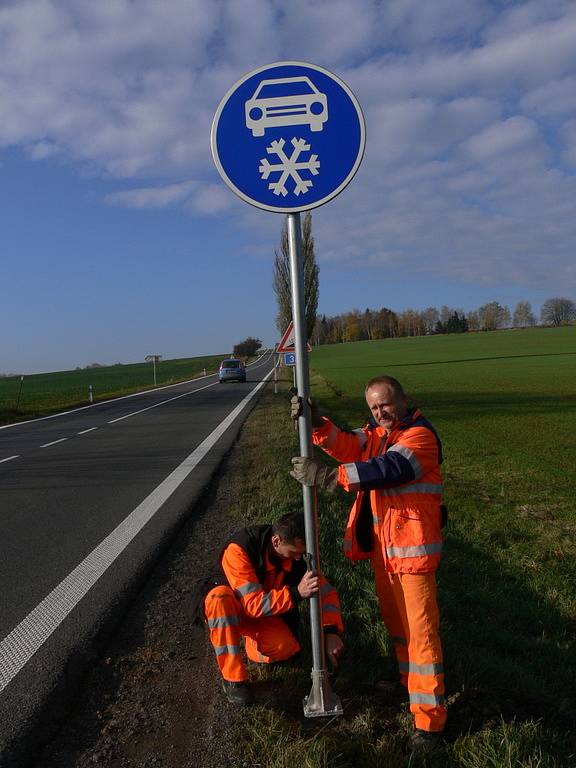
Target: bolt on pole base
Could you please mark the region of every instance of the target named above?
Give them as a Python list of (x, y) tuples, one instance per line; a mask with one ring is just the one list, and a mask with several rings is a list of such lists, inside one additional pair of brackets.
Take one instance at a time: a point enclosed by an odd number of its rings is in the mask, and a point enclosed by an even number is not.
[(332, 690), (328, 678), (328, 674), (326, 670), (321, 670), (317, 671), (313, 670), (311, 674), (312, 680), (312, 688), (309, 695), (303, 699), (303, 709), (305, 717), (311, 718), (316, 717), (337, 716), (343, 714), (343, 709), (339, 698)]

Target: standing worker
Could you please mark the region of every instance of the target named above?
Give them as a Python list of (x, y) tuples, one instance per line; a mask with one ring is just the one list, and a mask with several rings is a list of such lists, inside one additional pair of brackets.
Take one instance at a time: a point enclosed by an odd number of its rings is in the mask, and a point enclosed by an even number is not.
[[(442, 546), (441, 472), (442, 448), (436, 431), (417, 408), (410, 408), (401, 384), (390, 376), (381, 376), (368, 381), (365, 390), (365, 398), (372, 415), (367, 425), (352, 432), (343, 430), (321, 415), (317, 405), (310, 399), (314, 443), (340, 463), (339, 468), (332, 468), (312, 458), (298, 457), (293, 459), (292, 476), (302, 484), (332, 490), (339, 486), (356, 493), (344, 536), (344, 553), (350, 560), (371, 559), (381, 613), (395, 650), (402, 683), (407, 689), (416, 727), (410, 743), (413, 750), (432, 750), (439, 743), (446, 719), (442, 650), (439, 632), (439, 611), (437, 606), (435, 572), (439, 564)], [(302, 408), (301, 400), (295, 395), (292, 399), (292, 418), (298, 418)]]
[(299, 615), (298, 606), (301, 601), (320, 593), (325, 640), (325, 653), (330, 662), (336, 666), (343, 647), (341, 636), (343, 628), (337, 592), (321, 574), (308, 569), (303, 556), (306, 551), (304, 517), (302, 513), (288, 513), (273, 525), (257, 525), (238, 531), (225, 546), (220, 557), (221, 576), (204, 599), (204, 615), (222, 678), (223, 689), (230, 702), (240, 706), (249, 705), (253, 699), (248, 683), (248, 674), (241, 652), (241, 640), (243, 636), (246, 655), (253, 663), (267, 664), (284, 661), (294, 657), (301, 651), (298, 633)]

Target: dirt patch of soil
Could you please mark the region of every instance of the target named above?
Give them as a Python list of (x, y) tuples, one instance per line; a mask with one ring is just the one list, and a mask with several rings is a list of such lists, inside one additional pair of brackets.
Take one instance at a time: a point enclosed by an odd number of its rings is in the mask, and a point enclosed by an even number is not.
[(43, 751), (35, 764), (35, 768), (85, 768), (99, 766), (114, 768), (219, 768), (243, 765), (235, 756), (242, 737), (241, 714), (226, 701), (220, 686), (220, 679), (205, 628), (191, 626), (188, 602), (194, 579), (213, 571), (222, 543), (239, 525), (228, 513), (234, 498), (235, 475), (238, 471), (233, 451), (226, 460), (226, 473), (206, 491), (169, 552), (156, 567), (109, 644), (104, 655), (86, 677), (82, 694), (74, 704), (74, 710), (57, 736)]

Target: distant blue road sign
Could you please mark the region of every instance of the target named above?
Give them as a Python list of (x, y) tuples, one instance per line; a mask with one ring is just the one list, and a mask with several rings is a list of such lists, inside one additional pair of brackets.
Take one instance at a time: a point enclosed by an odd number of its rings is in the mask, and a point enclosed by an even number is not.
[(296, 364), (296, 354), (294, 353), (284, 353), (284, 365), (287, 366), (295, 366)]
[(275, 63), (258, 69), (246, 75), (231, 88), (219, 105), (212, 124), (211, 145), (215, 163), (226, 184), (245, 201), (265, 210), (286, 213), (309, 210), (327, 202), (341, 192), (354, 176), (361, 162), (365, 145), (365, 125), (360, 105), (346, 84), (329, 71), (308, 63), (287, 61)]

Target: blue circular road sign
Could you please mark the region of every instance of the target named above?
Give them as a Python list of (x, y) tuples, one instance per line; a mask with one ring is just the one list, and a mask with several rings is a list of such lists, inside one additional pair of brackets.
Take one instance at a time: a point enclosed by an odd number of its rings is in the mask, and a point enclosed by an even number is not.
[(215, 163), (226, 184), (245, 201), (265, 210), (286, 213), (309, 210), (327, 202), (341, 192), (354, 176), (361, 162), (365, 145), (365, 123), (359, 103), (346, 84), (327, 70), (309, 63), (288, 61), (271, 64), (247, 74), (233, 86), (220, 103), (212, 123), (211, 146)]

